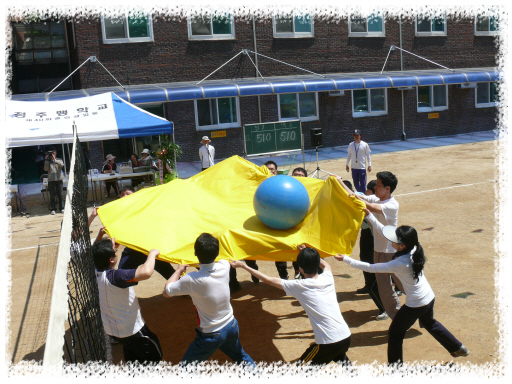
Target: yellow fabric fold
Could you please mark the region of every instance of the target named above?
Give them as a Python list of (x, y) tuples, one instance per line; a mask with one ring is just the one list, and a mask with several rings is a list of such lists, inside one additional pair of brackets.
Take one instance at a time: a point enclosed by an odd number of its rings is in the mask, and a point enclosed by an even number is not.
[(320, 180), (312, 178), (296, 178), (307, 188), (311, 203), (309, 211), (302, 223), (288, 230), (275, 230), (264, 225), (254, 213), (253, 198), (257, 188), (267, 177), (273, 177), (265, 166), (259, 167), (236, 155), (186, 180), (178, 179), (164, 185), (145, 189), (107, 204), (97, 210), (108, 235), (115, 238), (118, 243), (148, 254), (151, 249), (158, 249), (160, 253), (159, 259), (178, 264), (194, 264), (198, 262), (194, 254), (194, 244), (197, 237), (205, 231), (219, 238), (220, 250), (218, 259), (241, 259), (283, 261), (295, 261), (298, 252), (295, 248), (303, 242), (317, 249), (323, 257), (338, 253), (351, 254), (364, 216), (364, 204), (354, 197), (350, 197), (335, 179)]

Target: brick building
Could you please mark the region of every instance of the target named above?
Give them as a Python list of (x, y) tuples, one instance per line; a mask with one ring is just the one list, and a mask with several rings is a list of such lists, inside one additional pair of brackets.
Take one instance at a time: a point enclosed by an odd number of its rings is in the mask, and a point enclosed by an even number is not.
[[(306, 17), (272, 18), (248, 22), (232, 16), (178, 21), (167, 21), (153, 16), (134, 18), (127, 15), (117, 22), (104, 18), (76, 22), (64, 21), (69, 56), (67, 75), (90, 57), (95, 56), (112, 76), (98, 63), (87, 63), (76, 72), (67, 88), (73, 93), (95, 93), (112, 90), (122, 98), (174, 122), (176, 142), (185, 150), (181, 161), (197, 161), (201, 137), (221, 131), (225, 136), (213, 139), (217, 159), (244, 154), (243, 124), (301, 119), (305, 148), (311, 148), (309, 132), (311, 128), (322, 128), (323, 146), (328, 147), (346, 145), (352, 140), (351, 131), (356, 128), (362, 129), (364, 141), (372, 142), (463, 133), (496, 129), (497, 75), (495, 70), (498, 47), (496, 43), (497, 27), (493, 17), (458, 19), (443, 18), (421, 19), (345, 18), (336, 23)], [(135, 146), (137, 152), (155, 140), (146, 138), (145, 143), (142, 139), (88, 144), (91, 160), (96, 168), (108, 152), (126, 159)], [(15, 44), (13, 88), (17, 100), (35, 99), (44, 95), (24, 90), (16, 76), (19, 65), (18, 45)], [(16, 41), (23, 41), (19, 23), (13, 23)], [(196, 84), (223, 65), (220, 69), (200, 85)], [(272, 91), (263, 91), (261, 84), (270, 85)], [(396, 79), (404, 79), (404, 84), (397, 86)], [(254, 64), (264, 78), (259, 80)], [(120, 88), (113, 77), (127, 89)]]

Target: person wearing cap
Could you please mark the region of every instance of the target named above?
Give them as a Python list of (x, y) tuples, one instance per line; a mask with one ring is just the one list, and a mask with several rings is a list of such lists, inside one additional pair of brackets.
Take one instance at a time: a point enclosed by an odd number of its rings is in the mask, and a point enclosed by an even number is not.
[(202, 139), (201, 144), (204, 144), (200, 147), (199, 152), (199, 156), (201, 160), (202, 165), (202, 169), (203, 171), (208, 168), (214, 165), (215, 149), (214, 147), (209, 144), (211, 140), (207, 136), (203, 136)]
[(349, 144), (346, 165), (346, 171), (349, 172), (349, 164), (352, 171), (352, 176), (354, 187), (358, 192), (365, 193), (366, 189), (366, 163), (368, 163), (368, 172), (371, 172), (371, 164), (370, 149), (367, 143), (361, 140), (361, 132), (359, 129), (355, 129), (353, 135), (354, 141)]
[(334, 256), (337, 260), (342, 261), (359, 270), (378, 274), (395, 274), (401, 282), (405, 290), (407, 300), (394, 317), (389, 329), (388, 342), (388, 364), (403, 364), (403, 340), (408, 329), (419, 319), (420, 326), (424, 328), (454, 357), (464, 357), (469, 355), (469, 350), (458, 340), (438, 321), (434, 317), (434, 309), (435, 295), (426, 278), (423, 271), (426, 260), (423, 249), (419, 242), (417, 232), (414, 228), (407, 226), (397, 227), (393, 225), (383, 225), (368, 209), (364, 209), (365, 215), (372, 228), (391, 243), (396, 252), (391, 260), (385, 263), (371, 264), (359, 261), (342, 254)]
[[(109, 174), (117, 171), (117, 166), (114, 160), (115, 160), (116, 157), (109, 153), (106, 157), (106, 161), (105, 161), (102, 169), (102, 173)], [(110, 189), (113, 187), (115, 193), (119, 196), (119, 189), (118, 185), (117, 180), (108, 180), (110, 181), (105, 181), (105, 197), (109, 197), (110, 193)]]
[(152, 156), (150, 154), (150, 150), (146, 148), (146, 149), (143, 150), (141, 154), (141, 158), (139, 161), (141, 165), (141, 166), (145, 166), (156, 167), (155, 163), (154, 165), (154, 160)]

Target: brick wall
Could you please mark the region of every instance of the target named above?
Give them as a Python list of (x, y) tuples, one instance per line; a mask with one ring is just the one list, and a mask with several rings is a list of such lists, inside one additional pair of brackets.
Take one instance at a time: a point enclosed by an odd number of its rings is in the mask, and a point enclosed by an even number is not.
[[(80, 63), (92, 55), (96, 56), (123, 85), (189, 81), (198, 81), (215, 70), (243, 49), (254, 50), (252, 24), (235, 20), (236, 39), (221, 41), (188, 41), (187, 21), (166, 21), (157, 18), (153, 20), (154, 42), (122, 44), (102, 44), (101, 21), (93, 20), (76, 24), (77, 50)], [(256, 22), (257, 52), (318, 73), (381, 71), (390, 45), (399, 45), (399, 24), (397, 20), (388, 20), (385, 25), (386, 37), (348, 37), (348, 24), (346, 19), (337, 23), (314, 21), (315, 38), (277, 39), (273, 37), (272, 22)], [(318, 94), (319, 121), (302, 123), (306, 148), (311, 148), (309, 130), (316, 127), (322, 128), (324, 147), (347, 145), (352, 139), (353, 128), (362, 129), (364, 141), (375, 142), (401, 139), (402, 135), (401, 91), (388, 89), (388, 114), (384, 116), (352, 118), (351, 92), (346, 91), (344, 96), (331, 97), (323, 91)], [(498, 49), (492, 37), (474, 35), (474, 19), (447, 20), (447, 36), (435, 37), (416, 37), (414, 19), (402, 20), (402, 48), (450, 68), (481, 67), (495, 66)], [(416, 90), (404, 91), (405, 113), (405, 131), (408, 138), (464, 133), (495, 129), (496, 112), (494, 108), (475, 109), (474, 89), (460, 89), (449, 85), (448, 90), (449, 110), (439, 112), (439, 119), (428, 119), (428, 113), (417, 113)], [(175, 138), (185, 152), (180, 161), (197, 161), (201, 137), (207, 135), (211, 138), (212, 131), (197, 131), (195, 126), (194, 101), (166, 103), (167, 116), (175, 125)], [(226, 129), (226, 137), (213, 139), (217, 159), (243, 154), (243, 136), (241, 127)], [(99, 65), (91, 64), (80, 70), (81, 87), (100, 87), (117, 85)], [(264, 58), (259, 58), (260, 72), (265, 76), (304, 74), (300, 71)], [(213, 75), (211, 79), (223, 79), (235, 76), (254, 77), (254, 69), (247, 58), (237, 74), (234, 70), (239, 62), (235, 60)], [(258, 123), (257, 96), (240, 98), (241, 124)], [(262, 122), (278, 121), (277, 96), (261, 96)], [(403, 57), (404, 70), (439, 68), (404, 52)], [(389, 57), (387, 71), (400, 71), (400, 54), (398, 50)]]
[[(199, 81), (244, 49), (254, 50), (252, 23), (235, 21), (235, 39), (220, 41), (189, 41), (186, 21), (166, 21), (156, 18), (153, 22), (154, 42), (111, 44), (102, 44), (101, 22), (97, 20), (77, 23), (75, 27), (79, 60), (80, 64), (94, 54), (123, 85), (188, 81)], [(341, 20), (339, 24), (318, 21), (314, 23), (315, 38), (273, 38), (272, 22), (257, 22), (256, 29), (258, 52), (263, 54), (315, 72), (324, 73), (381, 71), (391, 44), (399, 46), (399, 24), (397, 20), (388, 20), (385, 24), (386, 37), (348, 37), (348, 20)], [(416, 37), (414, 21), (410, 19), (402, 21), (402, 37), (404, 49), (451, 68), (495, 66), (497, 50), (493, 37), (483, 36), (474, 36), (474, 19), (447, 20), (447, 36), (435, 37)], [(92, 63), (84, 66), (80, 71), (82, 87), (97, 87), (117, 85), (101, 66)], [(298, 70), (261, 57), (259, 61), (260, 72), (265, 76), (305, 74)], [(404, 70), (440, 68), (405, 53), (403, 57)], [(231, 78), (238, 63), (238, 57), (210, 78), (215, 79)], [(400, 53), (396, 51), (389, 58), (386, 70), (400, 70)], [(245, 77), (253, 77), (255, 72), (250, 60), (245, 60), (242, 70)]]

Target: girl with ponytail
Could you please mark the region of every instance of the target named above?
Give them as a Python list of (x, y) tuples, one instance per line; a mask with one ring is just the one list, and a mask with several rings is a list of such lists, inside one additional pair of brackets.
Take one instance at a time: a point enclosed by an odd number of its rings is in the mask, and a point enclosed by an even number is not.
[(416, 230), (409, 226), (402, 226), (397, 228), (393, 226), (383, 226), (368, 209), (364, 209), (368, 222), (387, 239), (391, 242), (396, 252), (392, 260), (386, 263), (368, 264), (351, 258), (345, 255), (339, 254), (335, 257), (338, 261), (343, 261), (355, 268), (372, 273), (394, 273), (402, 283), (406, 296), (406, 302), (397, 313), (392, 321), (389, 329), (388, 348), (388, 364), (403, 364), (403, 342), (406, 332), (418, 319), (421, 326), (425, 328), (453, 357), (468, 356), (470, 351), (450, 333), (441, 323), (434, 319), (433, 310), (435, 299), (434, 293), (424, 275), (424, 266), (426, 261), (423, 249), (419, 242)]

